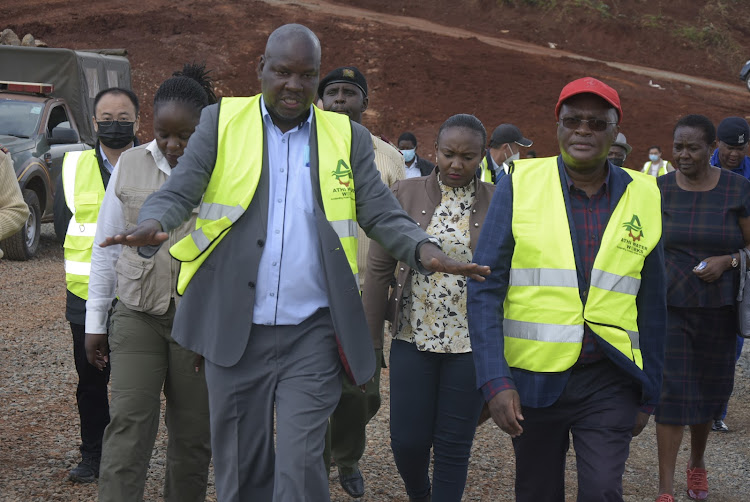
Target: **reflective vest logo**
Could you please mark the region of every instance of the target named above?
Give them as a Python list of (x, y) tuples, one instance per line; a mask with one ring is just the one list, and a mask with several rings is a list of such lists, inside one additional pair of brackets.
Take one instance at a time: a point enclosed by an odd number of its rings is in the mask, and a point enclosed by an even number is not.
[(638, 241), (644, 236), (642, 231), (642, 227), (639, 219), (637, 215), (633, 214), (631, 221), (623, 223), (624, 228), (629, 231), (629, 235), (633, 241)]
[(351, 182), (352, 178), (352, 170), (344, 160), (340, 159), (337, 164), (336, 169), (332, 172), (332, 176), (336, 178), (340, 184), (348, 188)]

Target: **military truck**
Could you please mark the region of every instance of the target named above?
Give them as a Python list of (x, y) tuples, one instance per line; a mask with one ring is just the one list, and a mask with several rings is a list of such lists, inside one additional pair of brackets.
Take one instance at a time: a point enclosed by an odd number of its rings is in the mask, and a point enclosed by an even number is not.
[(18, 181), (30, 210), (29, 219), (18, 233), (0, 242), (6, 258), (18, 260), (28, 260), (34, 256), (39, 246), (41, 223), (52, 221), (55, 184), (60, 172), (65, 152), (89, 149), (95, 145), (96, 137), (92, 121), (94, 114), (94, 98), (100, 90), (110, 87), (131, 88), (130, 65), (122, 50), (77, 51), (61, 49), (9, 46), (0, 46), (0, 144), (10, 151)]

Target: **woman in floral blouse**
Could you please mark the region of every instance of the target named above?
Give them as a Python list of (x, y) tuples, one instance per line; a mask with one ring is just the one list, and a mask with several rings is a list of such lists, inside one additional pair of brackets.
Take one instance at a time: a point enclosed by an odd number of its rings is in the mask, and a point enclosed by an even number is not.
[[(391, 444), (396, 464), (411, 501), (460, 501), (465, 487), (471, 446), (483, 399), (476, 385), (466, 314), (466, 281), (464, 277), (436, 273), (429, 276), (419, 275), (404, 263), (398, 263), (373, 241), (368, 258), (368, 268), (363, 295), (366, 314), (376, 348), (382, 348), (384, 319), (391, 320), (393, 340), (390, 353), (390, 400)], [(440, 127), (435, 145), (437, 168), (428, 176), (398, 181), (391, 189), (409, 215), (432, 236), (438, 239), (443, 251), (456, 260), (470, 262), (495, 186), (478, 180), (476, 173), (484, 153), (487, 133), (480, 121), (472, 115), (459, 114), (451, 117)], [(434, 468), (432, 486), (428, 474), (431, 448), (434, 456)], [(395, 271), (397, 278), (390, 299), (388, 293)]]

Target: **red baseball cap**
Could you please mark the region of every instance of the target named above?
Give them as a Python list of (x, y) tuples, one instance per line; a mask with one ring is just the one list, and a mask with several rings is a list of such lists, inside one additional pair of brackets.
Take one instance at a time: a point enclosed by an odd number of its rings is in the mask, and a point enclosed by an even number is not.
[(618, 93), (613, 88), (602, 82), (592, 77), (585, 77), (569, 83), (562, 89), (555, 110), (555, 117), (559, 120), (559, 111), (564, 101), (576, 95), (588, 93), (596, 95), (602, 98), (614, 107), (617, 111), (621, 123), (623, 114)]

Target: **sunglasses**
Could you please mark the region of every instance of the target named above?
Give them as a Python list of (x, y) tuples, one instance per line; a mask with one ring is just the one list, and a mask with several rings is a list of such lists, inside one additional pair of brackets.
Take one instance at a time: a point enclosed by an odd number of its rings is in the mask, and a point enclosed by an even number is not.
[(560, 120), (557, 124), (562, 124), (565, 128), (574, 130), (579, 128), (582, 123), (587, 123), (588, 127), (591, 131), (600, 132), (605, 130), (610, 125), (616, 125), (618, 122), (611, 122), (601, 119), (583, 119), (572, 117), (567, 117)]

